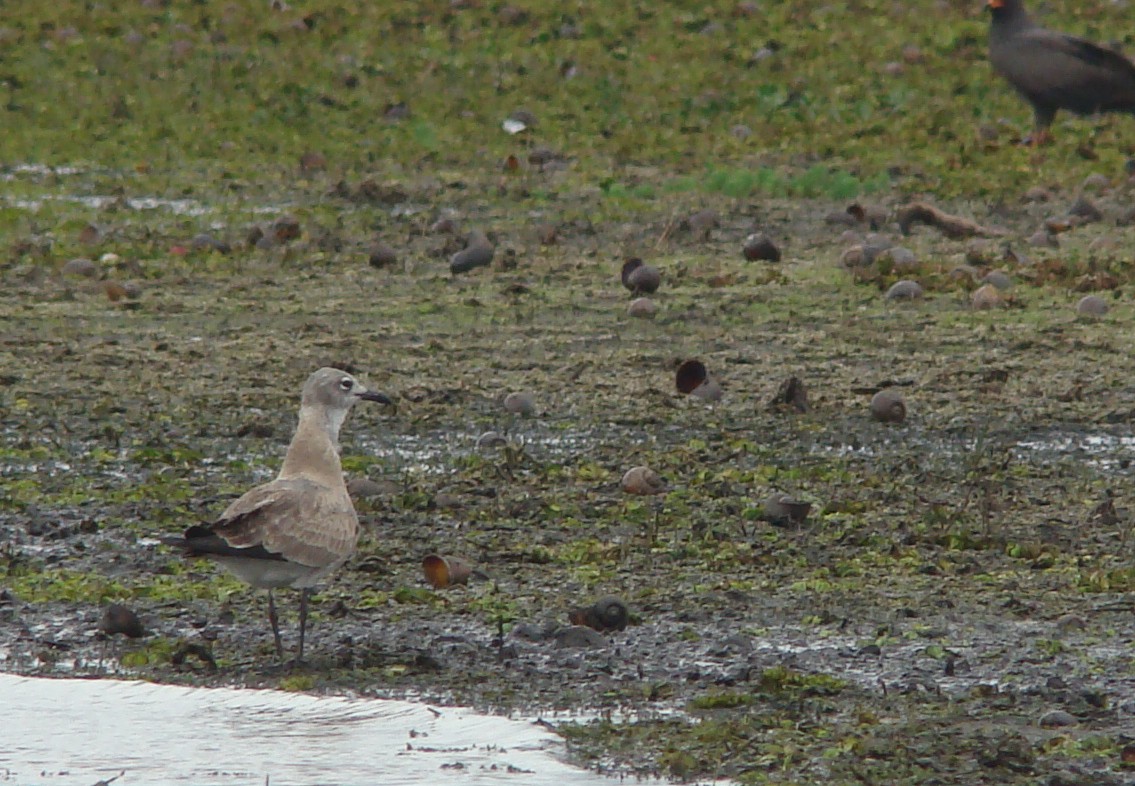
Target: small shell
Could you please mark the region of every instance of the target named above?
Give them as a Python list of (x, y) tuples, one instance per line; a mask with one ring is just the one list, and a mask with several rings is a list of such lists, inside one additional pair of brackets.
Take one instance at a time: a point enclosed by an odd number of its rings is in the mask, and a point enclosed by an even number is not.
[(891, 286), (885, 294), (885, 299), (890, 300), (908, 300), (921, 299), (924, 293), (921, 285), (914, 281), (910, 280), (900, 280)]
[(748, 235), (744, 243), (742, 252), (745, 259), (751, 261), (762, 260), (772, 262), (779, 262), (781, 258), (781, 251), (769, 237), (761, 233)]
[(61, 272), (65, 275), (86, 278), (96, 278), (99, 274), (99, 268), (92, 260), (85, 258), (77, 258), (68, 261), (62, 268)]
[(529, 392), (515, 392), (507, 394), (503, 401), (503, 407), (507, 412), (525, 417), (532, 417), (536, 412), (536, 407), (534, 397)]
[(999, 270), (993, 270), (988, 273), (981, 279), (982, 283), (990, 285), (1001, 291), (1007, 291), (1012, 288), (1013, 284), (1012, 278), (1004, 272)]
[(806, 520), (812, 506), (810, 502), (804, 501), (782, 493), (775, 493), (763, 502), (763, 511), (766, 519), (775, 524), (801, 524)]
[(628, 305), (627, 312), (629, 316), (639, 318), (653, 318), (656, 313), (656, 304), (650, 299), (645, 297), (641, 297), (634, 300)]
[(659, 288), (661, 281), (660, 273), (658, 269), (652, 266), (644, 264), (640, 258), (632, 257), (626, 260), (621, 271), (621, 281), (626, 288), (635, 293), (644, 293), (649, 294), (654, 292)]
[(471, 271), (476, 268), (489, 265), (492, 261), (494, 254), (494, 248), (490, 245), (486, 245), (477, 243), (455, 253), (450, 259), (450, 268), (451, 274), (459, 274)]
[(657, 495), (666, 491), (666, 482), (657, 473), (645, 466), (637, 466), (627, 471), (621, 481), (622, 490), (629, 494), (644, 496)]
[(1107, 302), (1102, 298), (1096, 295), (1086, 295), (1077, 303), (1076, 308), (1077, 314), (1083, 317), (1096, 318), (1102, 317), (1107, 314), (1109, 307)]
[(432, 554), (425, 557), (422, 564), (426, 579), (434, 588), (441, 589), (451, 586), (465, 584), (473, 572), (471, 564), (463, 558), (450, 555), (440, 555)]
[(906, 413), (905, 402), (900, 394), (892, 390), (883, 390), (876, 393), (870, 401), (870, 411), (873, 418), (878, 421), (888, 423), (900, 423), (905, 419)]
[(691, 393), (708, 378), (708, 372), (706, 366), (700, 360), (690, 359), (681, 363), (676, 372), (676, 385), (679, 392), (686, 394)]
[(629, 620), (629, 614), (627, 606), (622, 600), (614, 596), (606, 596), (599, 599), (590, 606), (573, 609), (569, 613), (569, 619), (572, 624), (585, 626), (601, 632), (614, 631), (621, 631), (626, 628)]
[(971, 303), (973, 308), (977, 310), (987, 310), (999, 307), (1004, 304), (1004, 300), (996, 287), (991, 284), (984, 284), (975, 291), (971, 297)]
[(721, 400), (723, 398), (724, 392), (719, 383), (713, 378), (709, 376), (704, 382), (693, 389), (689, 394), (705, 401), (714, 402)]
[(501, 447), (507, 444), (507, 440), (501, 433), (494, 431), (488, 431), (481, 434), (476, 441), (477, 448), (490, 448)]

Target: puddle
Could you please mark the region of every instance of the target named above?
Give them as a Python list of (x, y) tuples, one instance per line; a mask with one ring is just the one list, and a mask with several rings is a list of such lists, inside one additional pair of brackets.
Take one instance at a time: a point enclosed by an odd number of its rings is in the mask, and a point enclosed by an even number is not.
[(122, 775), (115, 785), (211, 784), (333, 784), (359, 786), (437, 783), (550, 785), (611, 784), (608, 778), (566, 765), (557, 758), (565, 750), (561, 739), (540, 724), (478, 714), (471, 709), (429, 706), (402, 701), (321, 697), (267, 690), (206, 689), (109, 680), (25, 678), (0, 673), (0, 706), (5, 707), (0, 742), (0, 783), (89, 786)]

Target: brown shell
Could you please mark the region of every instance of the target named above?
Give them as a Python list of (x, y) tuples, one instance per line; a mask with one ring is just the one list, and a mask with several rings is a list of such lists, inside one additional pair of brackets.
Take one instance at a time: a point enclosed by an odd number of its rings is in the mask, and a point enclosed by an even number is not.
[(422, 564), (424, 573), (427, 580), (434, 588), (441, 589), (451, 586), (465, 584), (468, 580), (472, 573), (472, 567), (470, 563), (462, 558), (450, 555), (442, 555), (432, 554), (425, 557)]
[(688, 359), (680, 364), (676, 373), (676, 384), (678, 391), (684, 394), (690, 394), (708, 378), (708, 372), (704, 363), (696, 359)]

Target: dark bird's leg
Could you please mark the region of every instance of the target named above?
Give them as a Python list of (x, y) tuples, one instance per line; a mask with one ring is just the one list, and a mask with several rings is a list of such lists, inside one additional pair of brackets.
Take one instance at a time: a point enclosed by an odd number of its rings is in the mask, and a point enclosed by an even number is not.
[(311, 591), (309, 588), (301, 589), (300, 601), (299, 624), (300, 623), (298, 652), (296, 662), (297, 664), (302, 663), (305, 638), (305, 632), (307, 616), (309, 595)]
[(282, 663), (283, 659), (283, 653), (281, 639), (279, 631), (278, 617), (274, 601), (273, 592), (269, 588), (268, 595), (269, 619), (272, 629), (278, 658)]
[(1023, 144), (1033, 147), (1037, 147), (1051, 143), (1053, 139), (1050, 128), (1056, 114), (1057, 109), (1047, 106), (1034, 106), (1034, 132), (1023, 140)]

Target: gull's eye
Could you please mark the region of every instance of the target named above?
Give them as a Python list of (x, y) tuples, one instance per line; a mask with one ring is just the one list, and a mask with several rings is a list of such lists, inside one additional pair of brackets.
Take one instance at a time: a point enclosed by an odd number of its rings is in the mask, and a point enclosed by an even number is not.
[(353, 379), (349, 377), (343, 377), (340, 381), (339, 385), (340, 389), (345, 392), (349, 392), (353, 388), (355, 383)]

